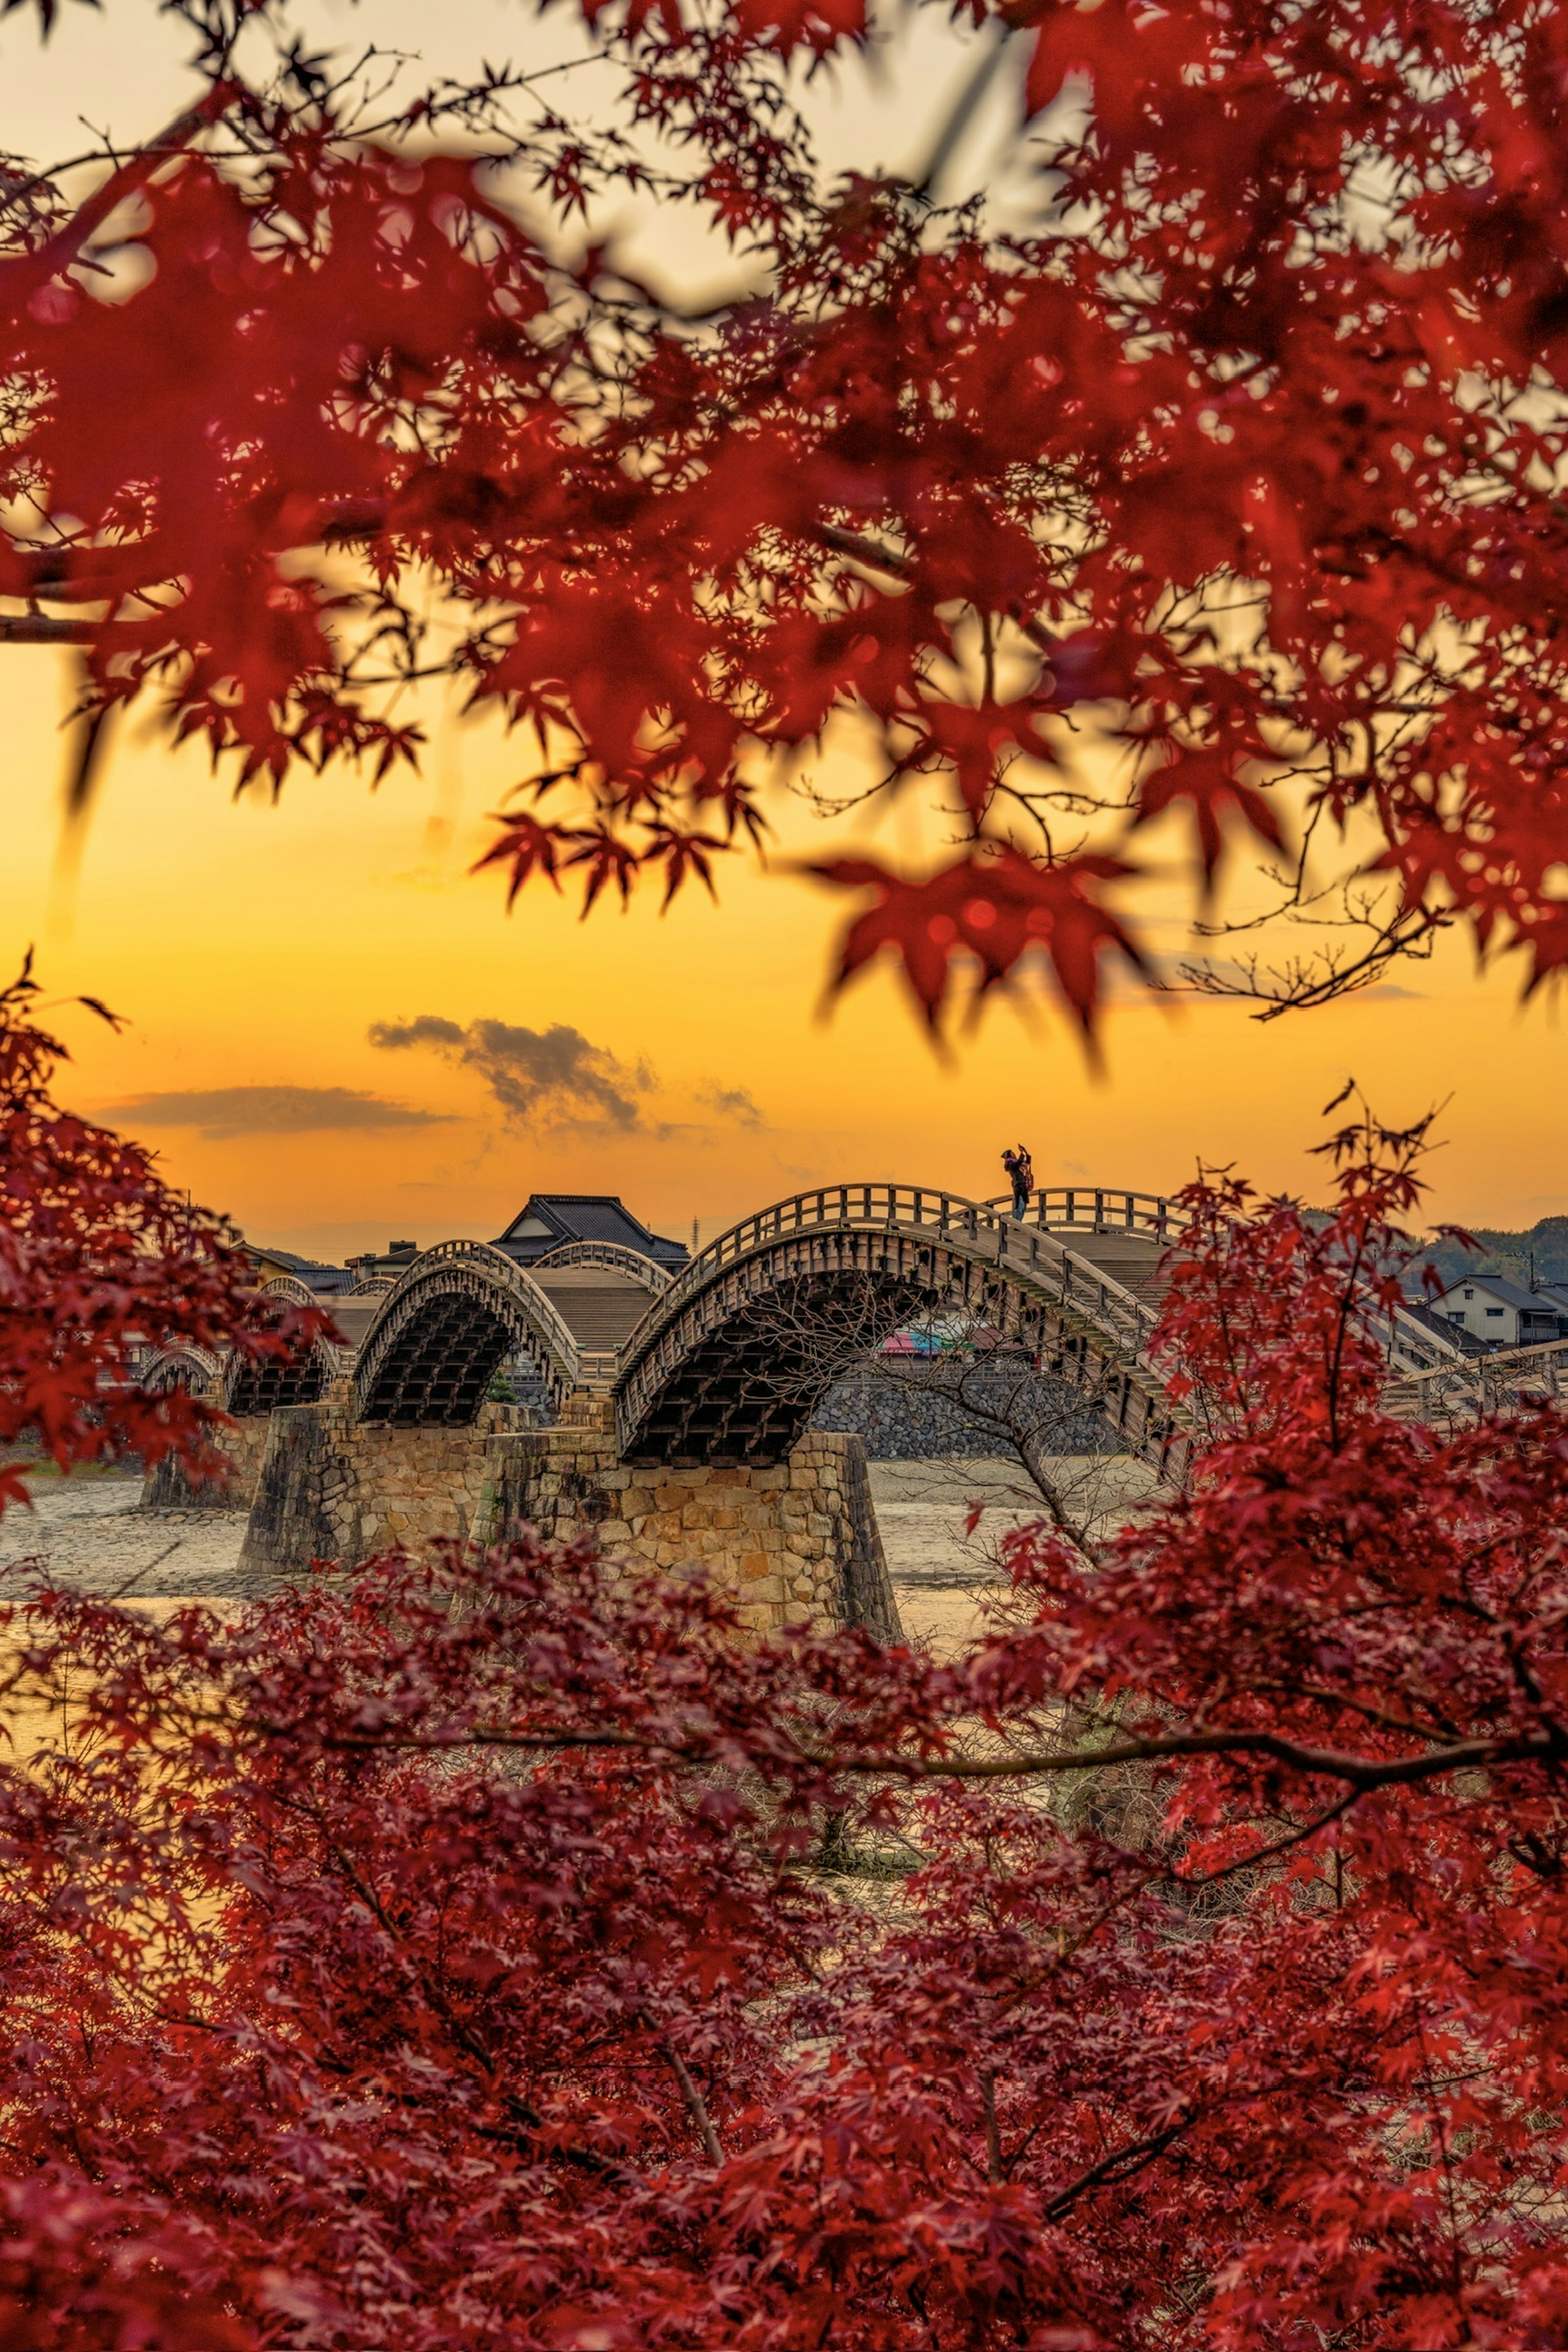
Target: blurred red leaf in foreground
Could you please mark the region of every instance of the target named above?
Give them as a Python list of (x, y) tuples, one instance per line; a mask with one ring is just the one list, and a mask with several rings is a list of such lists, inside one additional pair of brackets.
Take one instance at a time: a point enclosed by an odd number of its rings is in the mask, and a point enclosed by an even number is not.
[[(1039, 0), (964, 12), (1029, 52), (1014, 127), (1026, 195), (1015, 219), (890, 177), (822, 174), (788, 74), (867, 39), (864, 8), (725, 0), (704, 13), (590, 4), (586, 37), (626, 71), (626, 103), (602, 124), (508, 114), (503, 71), (379, 110), (302, 67), (285, 9), (249, 13), (244, 58), (277, 41), (282, 78), (246, 83), (205, 9), (198, 100), (163, 135), (75, 175), (19, 174), (0, 192), (0, 330), (6, 350), (0, 638), (77, 648), (87, 790), (105, 715), (142, 698), (247, 779), (351, 755), (383, 772), (420, 753), (408, 682), (443, 675), (525, 732), (494, 858), (519, 881), (579, 867), (586, 898), (624, 895), (646, 870), (665, 891), (763, 834), (783, 776), (848, 744), (817, 804), (839, 822), (826, 866), (863, 856), (851, 807), (925, 793), (934, 874), (888, 883), (877, 932), (932, 1015), (966, 971), (989, 987), (1026, 968), (1036, 943), (1026, 923), (932, 954), (924, 900), (992, 849), (1052, 875), (1173, 810), (1200, 900), (1219, 858), (1221, 817), (1275, 867), (1285, 916), (1354, 882), (1366, 926), (1352, 953), (1294, 960), (1265, 1009), (1332, 997), (1460, 922), (1487, 951), (1518, 950), (1531, 988), (1568, 962), (1561, 877), (1568, 833), (1568, 522), (1563, 509), (1568, 12), (1555, 0), (1162, 8)], [(747, 291), (693, 320), (572, 228), (575, 214), (620, 192), (710, 218), (738, 252)], [(1097, 953), (1054, 958), (1056, 982), (1081, 1022), (1093, 1018)], [(1326, 854), (1354, 819), (1340, 872)]]
[[(314, 1308), (261, 1308), (252, 1270), (233, 1230), (163, 1183), (145, 1150), (58, 1107), (50, 1084), (65, 1047), (35, 1024), (39, 989), (29, 959), (20, 976), (0, 993), (0, 1444), (12, 1458), (0, 1463), (0, 1502), (26, 1502), (25, 1459), (29, 1448), (61, 1469), (132, 1455), (153, 1465), (172, 1451), (201, 1473), (222, 1471), (210, 1442), (226, 1419), (219, 1409), (179, 1386), (159, 1390), (142, 1384), (138, 1369), (150, 1351), (186, 1346), (208, 1354), (237, 1349), (258, 1360), (306, 1349), (329, 1319)], [(99, 1018), (110, 1018), (96, 1002), (83, 1000)]]

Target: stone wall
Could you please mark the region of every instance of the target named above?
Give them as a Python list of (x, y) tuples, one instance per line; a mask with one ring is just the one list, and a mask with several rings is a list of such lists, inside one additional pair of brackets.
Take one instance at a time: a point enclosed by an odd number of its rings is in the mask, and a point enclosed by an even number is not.
[[(856, 1374), (837, 1382), (824, 1396), (812, 1420), (813, 1432), (851, 1432), (862, 1437), (868, 1459), (877, 1461), (996, 1455), (1008, 1450), (996, 1427), (964, 1409), (952, 1393), (953, 1369), (941, 1360), (900, 1359), (893, 1370)], [(1029, 1374), (1014, 1357), (970, 1364), (964, 1370), (964, 1386), (979, 1405), (1000, 1410), (1019, 1425), (1050, 1432), (1047, 1451), (1058, 1454), (1110, 1453), (1124, 1450), (1110, 1422), (1088, 1405), (1072, 1384), (1043, 1374)]]
[(555, 1426), (527, 1429), (521, 1410), (489, 1404), (471, 1428), (400, 1426), (355, 1423), (346, 1383), (322, 1402), (274, 1411), (242, 1556), (242, 1566), (280, 1573), (300, 1570), (315, 1557), (353, 1561), (393, 1544), (414, 1545), (437, 1536), (499, 1541), (528, 1526), (554, 1539), (595, 1528), (609, 1553), (666, 1568), (699, 1567), (738, 1597), (742, 1622), (760, 1632), (788, 1624), (862, 1624), (883, 1639), (900, 1638), (898, 1614), (869, 1495), (864, 1448), (855, 1435), (812, 1433), (777, 1467), (669, 1469), (628, 1465), (619, 1459), (610, 1401), (580, 1394)]
[(553, 1539), (593, 1527), (608, 1551), (663, 1568), (700, 1567), (719, 1585), (738, 1593), (741, 1622), (759, 1633), (789, 1624), (862, 1624), (885, 1641), (900, 1638), (898, 1613), (869, 1494), (864, 1447), (853, 1434), (808, 1433), (784, 1465), (769, 1467), (651, 1467), (619, 1460), (608, 1404), (598, 1413), (579, 1407), (572, 1422), (498, 1440), (494, 1448), (493, 1528), (499, 1538), (530, 1525)]
[(253, 1502), (268, 1438), (268, 1416), (258, 1415), (238, 1421), (214, 1434), (216, 1450), (226, 1457), (229, 1466), (226, 1480), (190, 1481), (174, 1455), (166, 1455), (144, 1475), (139, 1507), (160, 1510), (195, 1509), (249, 1510)]
[(529, 1416), (520, 1408), (487, 1403), (473, 1425), (452, 1427), (367, 1423), (353, 1419), (348, 1382), (337, 1382), (324, 1402), (274, 1411), (240, 1564), (250, 1569), (298, 1570), (317, 1557), (354, 1561), (392, 1545), (415, 1545), (438, 1536), (488, 1538), (491, 1520), (489, 1446), (500, 1433), (516, 1432)]

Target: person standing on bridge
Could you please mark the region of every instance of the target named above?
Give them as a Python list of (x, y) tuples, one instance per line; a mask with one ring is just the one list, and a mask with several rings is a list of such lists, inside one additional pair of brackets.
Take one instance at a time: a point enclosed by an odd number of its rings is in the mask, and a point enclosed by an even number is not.
[(1020, 1144), (1016, 1149), (1004, 1150), (1001, 1156), (1012, 1187), (1012, 1215), (1021, 1220), (1026, 1215), (1034, 1186), (1031, 1155), (1026, 1146)]

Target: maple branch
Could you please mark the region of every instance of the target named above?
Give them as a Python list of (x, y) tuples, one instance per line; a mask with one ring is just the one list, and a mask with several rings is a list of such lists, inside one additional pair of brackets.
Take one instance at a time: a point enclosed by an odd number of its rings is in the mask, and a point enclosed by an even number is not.
[(902, 577), (911, 569), (911, 558), (895, 551), (889, 551), (861, 534), (831, 525), (816, 526), (815, 535), (822, 543), (867, 565)]
[[(1373, 914), (1370, 897), (1356, 904), (1346, 883), (1339, 915), (1312, 915), (1304, 910), (1299, 888), (1284, 907), (1240, 923), (1204, 927), (1209, 938), (1231, 936), (1283, 919), (1312, 928), (1354, 927), (1375, 934), (1364, 950), (1347, 961), (1347, 950), (1331, 946), (1311, 957), (1297, 956), (1268, 967), (1254, 954), (1227, 967), (1204, 962), (1183, 962), (1176, 982), (1158, 983), (1159, 992), (1257, 1001), (1264, 1008), (1251, 1017), (1266, 1024), (1290, 1011), (1311, 1009), (1354, 993), (1376, 982), (1390, 965), (1405, 958), (1429, 958), (1436, 933), (1454, 920), (1448, 910), (1426, 907), (1405, 908), (1386, 920)], [(1309, 907), (1329, 895), (1326, 889), (1305, 900)]]
[(1117, 2185), (1130, 2178), (1161, 2155), (1188, 2128), (1193, 2118), (1189, 2115), (1154, 2136), (1105, 2157), (1044, 2205), (1044, 2218), (1051, 2221), (1059, 2218), (1083, 2195), (1101, 2185)]
[(700, 2091), (679, 2052), (671, 2043), (666, 2043), (665, 2053), (679, 2083), (687, 2106), (709, 2160), (716, 2168), (723, 2163), (723, 2153)]
[(33, 645), (58, 644), (92, 644), (103, 635), (102, 625), (67, 617), (31, 614), (24, 615), (0, 615), (0, 644)]
[(1172, 1884), (1184, 1888), (1204, 1889), (1218, 1884), (1240, 1871), (1255, 1868), (1301, 1844), (1342, 1817), (1353, 1805), (1362, 1792), (1352, 1786), (1331, 1806), (1304, 1823), (1259, 1848), (1254, 1849), (1213, 1870), (1193, 1875), (1173, 1870), (1170, 1874)]
[[(1380, 1760), (1307, 1746), (1275, 1733), (1218, 1730), (1163, 1735), (1092, 1748), (1078, 1747), (970, 1758), (923, 1757), (900, 1751), (847, 1753), (798, 1748), (794, 1761), (816, 1770), (921, 1780), (986, 1780), (1031, 1778), (1052, 1772), (1098, 1771), (1124, 1763), (1169, 1760), (1186, 1756), (1264, 1755), (1306, 1776), (1341, 1780), (1357, 1794), (1416, 1783), (1455, 1772), (1511, 1763), (1548, 1763), (1568, 1759), (1568, 1731), (1554, 1727), (1510, 1738), (1470, 1738), (1410, 1757)], [(723, 1744), (706, 1732), (688, 1739), (616, 1730), (578, 1732), (460, 1728), (441, 1736), (339, 1732), (323, 1737), (319, 1745), (327, 1752), (449, 1753), (468, 1748), (545, 1753), (611, 1749), (690, 1765), (711, 1763)], [(270, 1737), (292, 1737), (293, 1727), (275, 1722), (256, 1727)], [(1337, 1817), (1337, 1807), (1323, 1816), (1320, 1826)]]
[(981, 2072), (979, 2078), (985, 2128), (987, 2157), (987, 2177), (992, 2185), (1000, 2185), (1007, 2176), (1003, 2155), (996, 2110), (994, 2076), (989, 2069)]
[[(297, 1811), (313, 1821), (328, 1853), (401, 1957), (405, 1968), (456, 2046), (493, 2083), (498, 2072), (497, 2060), (458, 2011), (414, 1951), (410, 1940), (388, 1911), (374, 1888), (356, 1868), (316, 1808), (290, 1805), (285, 1801), (286, 1810)], [(640, 2187), (643, 2183), (633, 2168), (575, 2143), (553, 2142), (551, 2150), (567, 2163), (597, 2175), (628, 2179)], [(503, 2094), (503, 2104), (525, 2131), (539, 2138), (547, 2128), (531, 2102), (509, 2090)]]
[(1163, 1760), (1184, 1756), (1261, 1754), (1310, 1776), (1342, 1780), (1359, 1792), (1410, 1784), (1457, 1771), (1514, 1762), (1548, 1762), (1568, 1758), (1568, 1734), (1556, 1728), (1511, 1739), (1470, 1739), (1415, 1757), (1381, 1761), (1310, 1748), (1273, 1733), (1234, 1731), (1194, 1732), (1125, 1741), (1100, 1748), (1069, 1748), (974, 1759), (921, 1758), (901, 1754), (816, 1757), (813, 1762), (856, 1774), (902, 1775), (910, 1779), (991, 1780), (1030, 1777), (1055, 1771), (1097, 1770), (1125, 1762)]
[(148, 183), (165, 160), (184, 151), (194, 138), (218, 120), (237, 97), (247, 94), (223, 72), (196, 104), (179, 114), (163, 131), (113, 171), (75, 213), (69, 222), (35, 252), (0, 262), (0, 273), (14, 271), (31, 287), (42, 286), (75, 261), (92, 235), (122, 202)]

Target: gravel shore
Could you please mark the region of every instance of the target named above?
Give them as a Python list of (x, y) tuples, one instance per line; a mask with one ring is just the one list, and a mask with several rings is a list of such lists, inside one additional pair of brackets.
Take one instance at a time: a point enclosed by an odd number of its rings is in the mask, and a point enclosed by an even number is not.
[[(240, 1570), (246, 1514), (216, 1510), (152, 1512), (139, 1509), (140, 1482), (135, 1476), (87, 1476), (37, 1479), (31, 1511), (10, 1510), (0, 1523), (0, 1570), (8, 1582), (37, 1573), (68, 1589), (156, 1605), (195, 1599), (223, 1608), (266, 1591), (277, 1580)], [(871, 1489), (906, 1636), (944, 1652), (962, 1645), (982, 1624), (986, 1592), (996, 1589), (998, 1539), (1005, 1530), (1040, 1514), (1016, 1465), (972, 1457), (927, 1461), (879, 1462), (870, 1465)], [(1090, 1457), (1060, 1466), (1083, 1517), (1119, 1511), (1139, 1500), (1150, 1483), (1138, 1465)], [(965, 1519), (975, 1503), (984, 1507), (977, 1528), (966, 1533)]]

